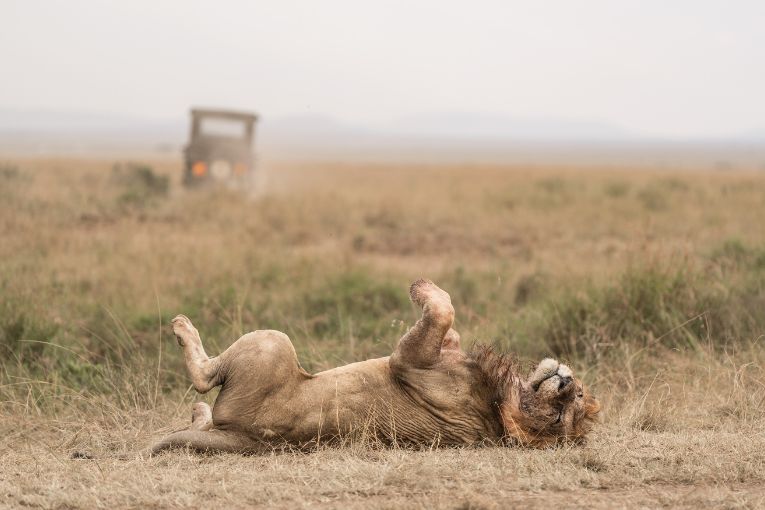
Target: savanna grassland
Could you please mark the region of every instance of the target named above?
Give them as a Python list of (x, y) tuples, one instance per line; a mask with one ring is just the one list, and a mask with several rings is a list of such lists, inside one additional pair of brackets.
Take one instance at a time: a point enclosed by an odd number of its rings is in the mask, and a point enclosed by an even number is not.
[[(173, 160), (127, 162), (63, 159), (0, 160), (0, 506), (57, 508), (158, 507), (483, 508), (573, 506), (596, 508), (681, 506), (763, 507), (765, 498), (765, 171), (694, 172), (540, 167), (286, 164), (270, 166), (266, 192), (256, 198), (225, 191), (183, 191), (178, 182), (180, 163)], [(603, 403), (601, 423), (586, 446), (529, 451), (509, 448), (385, 450), (354, 444), (308, 453), (281, 451), (262, 457), (171, 452), (146, 460), (113, 460), (109, 454), (136, 451), (189, 421), (192, 402), (203, 399), (191, 389), (168, 321), (179, 312), (191, 317), (211, 353), (217, 353), (247, 330), (273, 328), (289, 334), (305, 369), (313, 371), (389, 353), (398, 338), (419, 316), (407, 298), (408, 283), (424, 275), (452, 294), (463, 344), (488, 341), (532, 361), (549, 354), (569, 361)], [(72, 460), (76, 450), (94, 451), (100, 460)]]

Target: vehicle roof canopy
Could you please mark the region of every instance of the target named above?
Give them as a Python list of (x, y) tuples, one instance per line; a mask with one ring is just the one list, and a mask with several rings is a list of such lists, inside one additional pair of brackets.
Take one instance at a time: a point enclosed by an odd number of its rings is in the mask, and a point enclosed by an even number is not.
[(205, 117), (210, 118), (219, 118), (252, 122), (256, 121), (258, 117), (255, 113), (249, 112), (217, 109), (216, 109), (192, 108), (191, 113), (192, 117), (197, 118)]

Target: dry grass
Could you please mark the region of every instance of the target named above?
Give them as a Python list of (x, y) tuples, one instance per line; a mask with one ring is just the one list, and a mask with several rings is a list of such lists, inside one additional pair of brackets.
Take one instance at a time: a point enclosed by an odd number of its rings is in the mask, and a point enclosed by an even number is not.
[[(599, 507), (680, 506), (761, 507), (765, 500), (765, 353), (761, 337), (765, 330), (765, 174), (661, 173), (544, 168), (295, 165), (272, 168), (271, 193), (254, 202), (225, 192), (209, 195), (178, 190), (176, 161), (153, 161), (154, 177), (124, 168), (115, 174), (109, 161), (24, 160), (0, 163), (0, 291), (1, 406), (0, 505), (44, 507), (182, 507), (209, 506), (503, 508), (519, 502), (531, 508), (556, 505)], [(509, 449), (379, 450), (351, 444), (310, 454), (282, 452), (267, 457), (195, 456), (180, 451), (145, 461), (70, 461), (70, 452), (84, 448), (101, 453), (132, 451), (187, 422), (193, 400), (170, 332), (162, 325), (178, 311), (192, 316), (213, 351), (225, 346), (246, 329), (272, 327), (289, 333), (307, 367), (317, 369), (386, 353), (416, 314), (406, 301), (406, 283), (425, 274), (435, 279), (453, 294), (463, 340), (492, 340), (532, 358), (552, 352), (569, 358), (604, 403), (603, 423), (586, 447), (533, 451)], [(174, 176), (167, 190), (162, 175)]]
[[(29, 406), (4, 423), (2, 433), (11, 449), (2, 455), (0, 488), (11, 505), (54, 507), (131, 507), (164, 506), (195, 507), (202, 501), (215, 507), (262, 505), (290, 508), (311, 506), (344, 507), (502, 508), (518, 501), (533, 508), (554, 504), (610, 508), (617, 506), (693, 506), (758, 507), (765, 503), (765, 440), (762, 353), (746, 366), (737, 366), (731, 358), (717, 360), (704, 352), (691, 356), (668, 353), (664, 362), (652, 361), (652, 367), (634, 367), (642, 375), (635, 389), (628, 389), (621, 367), (605, 371), (595, 383), (607, 401), (605, 423), (596, 431), (587, 446), (536, 451), (501, 448), (421, 450), (376, 450), (350, 444), (339, 450), (322, 448), (312, 454), (279, 452), (261, 458), (230, 455), (199, 456), (182, 451), (147, 460), (119, 461), (108, 459), (93, 461), (72, 461), (67, 457), (74, 449), (91, 448), (102, 452), (132, 450), (187, 422), (189, 401), (163, 398), (158, 408), (141, 412), (118, 408), (106, 400), (90, 399), (79, 416), (65, 412), (41, 415)], [(754, 352), (744, 352), (740, 357), (753, 360)]]

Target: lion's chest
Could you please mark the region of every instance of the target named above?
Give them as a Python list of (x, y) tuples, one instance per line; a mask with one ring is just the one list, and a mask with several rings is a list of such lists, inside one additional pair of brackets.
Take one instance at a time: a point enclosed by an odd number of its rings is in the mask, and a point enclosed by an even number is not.
[(448, 444), (463, 444), (498, 439), (501, 435), (491, 404), (471, 371), (464, 366), (439, 366), (429, 369), (407, 369), (396, 375), (400, 389), (407, 403), (405, 407), (407, 412), (400, 418), (404, 423), (404, 430), (413, 442), (431, 441), (435, 440)]

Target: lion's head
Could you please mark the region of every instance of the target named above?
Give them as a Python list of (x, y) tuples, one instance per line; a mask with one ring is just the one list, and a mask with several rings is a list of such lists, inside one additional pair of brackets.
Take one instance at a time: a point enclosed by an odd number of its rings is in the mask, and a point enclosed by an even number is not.
[(506, 434), (523, 444), (542, 447), (565, 441), (581, 441), (592, 427), (600, 408), (598, 401), (592, 396), (579, 379), (575, 379), (569, 367), (550, 358), (541, 361), (526, 380), (520, 379), (515, 381), (500, 408)]
[(570, 368), (551, 358), (543, 359), (526, 379), (520, 376), (515, 360), (510, 356), (496, 353), (489, 347), (480, 347), (473, 354), (483, 372), (488, 376), (490, 384), (496, 389), (496, 399), (506, 436), (510, 441), (528, 446), (545, 447), (560, 443), (582, 441), (595, 422), (601, 406), (579, 379), (575, 378)]

